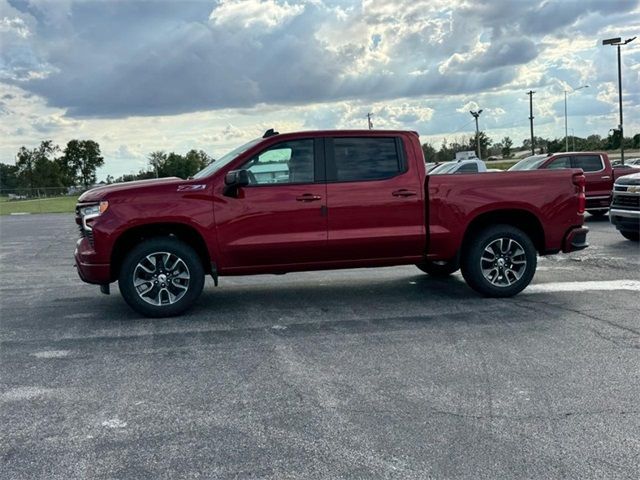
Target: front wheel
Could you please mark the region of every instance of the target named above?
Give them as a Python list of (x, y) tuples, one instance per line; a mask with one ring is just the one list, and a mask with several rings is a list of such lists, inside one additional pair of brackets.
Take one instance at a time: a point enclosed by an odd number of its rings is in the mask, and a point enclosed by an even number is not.
[(449, 261), (425, 261), (416, 265), (417, 268), (431, 276), (438, 277), (446, 277), (457, 271), (460, 267), (458, 260), (451, 260)]
[(638, 231), (633, 231), (623, 230), (625, 231), (620, 231), (620, 232), (626, 239), (637, 242), (640, 241), (640, 232)]
[(158, 318), (179, 315), (190, 307), (201, 293), (204, 285), (204, 271), (201, 260), (195, 251), (188, 245), (174, 237), (158, 237), (144, 241), (136, 246), (125, 258), (120, 269), (119, 280), (119, 288), (124, 299), (134, 310), (146, 316)]
[(479, 231), (467, 245), (463, 253), (461, 269), (463, 276), (470, 287), (483, 295), (491, 297), (507, 297), (514, 296), (525, 288), (531, 281), (535, 273), (537, 262), (536, 250), (530, 238), (522, 231), (509, 225), (494, 225)]

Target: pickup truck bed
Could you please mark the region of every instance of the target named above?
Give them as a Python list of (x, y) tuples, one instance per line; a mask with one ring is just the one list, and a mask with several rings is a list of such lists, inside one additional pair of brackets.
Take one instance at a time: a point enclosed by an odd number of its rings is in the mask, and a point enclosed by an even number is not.
[(470, 287), (485, 295), (499, 297), (514, 295), (527, 286), (535, 272), (537, 256), (586, 248), (587, 229), (583, 226), (585, 177), (580, 170), (541, 171), (427, 176), (418, 135), (410, 131), (322, 131), (279, 134), (271, 131), (217, 161), (188, 181), (174, 178), (105, 186), (87, 192), (80, 197), (76, 217), (81, 233), (75, 255), (79, 276), (86, 282), (99, 284), (106, 293), (111, 282), (118, 281), (123, 298), (137, 311), (148, 316), (176, 315), (192, 305), (203, 287), (205, 274), (211, 274), (217, 283), (220, 276), (412, 264), (433, 275), (446, 275), (460, 268)]

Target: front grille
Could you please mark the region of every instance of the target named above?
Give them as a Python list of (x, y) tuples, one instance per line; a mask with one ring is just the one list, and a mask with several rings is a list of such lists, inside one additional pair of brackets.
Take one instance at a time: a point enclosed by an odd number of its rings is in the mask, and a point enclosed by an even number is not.
[(80, 236), (80, 238), (87, 238), (92, 248), (94, 245), (93, 231), (85, 230), (82, 225), (82, 217), (80, 214), (80, 206), (76, 206), (76, 222), (78, 225)]
[(633, 209), (640, 209), (640, 195), (622, 195), (618, 194), (614, 196), (612, 204), (613, 207), (619, 207)]

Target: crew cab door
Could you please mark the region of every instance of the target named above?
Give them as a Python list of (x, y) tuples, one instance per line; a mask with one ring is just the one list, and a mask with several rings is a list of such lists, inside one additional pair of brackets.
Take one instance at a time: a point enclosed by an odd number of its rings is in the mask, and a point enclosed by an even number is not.
[(239, 188), (236, 198), (224, 197), (225, 204), (217, 207), (215, 211), (218, 239), (223, 258), (222, 268), (229, 269), (262, 266), (275, 266), (320, 261), (324, 253), (327, 242), (326, 187), (324, 180), (324, 156), (322, 150), (322, 139), (306, 139), (285, 141), (272, 145), (256, 155), (239, 168), (248, 171), (250, 185)]
[(331, 261), (348, 261), (370, 259), (381, 259), (419, 256), (425, 252), (425, 216), (423, 208), (424, 189), (415, 165), (410, 163), (401, 137), (367, 136), (337, 136), (326, 138), (327, 176), (328, 240), (327, 254)]

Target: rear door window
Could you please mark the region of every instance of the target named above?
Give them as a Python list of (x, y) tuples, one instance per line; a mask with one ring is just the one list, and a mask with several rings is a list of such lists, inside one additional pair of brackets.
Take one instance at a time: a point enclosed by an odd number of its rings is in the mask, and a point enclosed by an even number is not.
[(327, 177), (329, 181), (347, 182), (352, 181), (379, 180), (393, 177), (404, 171), (403, 158), (401, 151), (400, 139), (392, 137), (344, 137), (330, 139), (329, 144), (333, 143), (333, 162), (328, 165)]
[(599, 171), (603, 169), (603, 165), (601, 157), (598, 155), (578, 155), (573, 157), (573, 168), (581, 168), (585, 172), (592, 172)]

